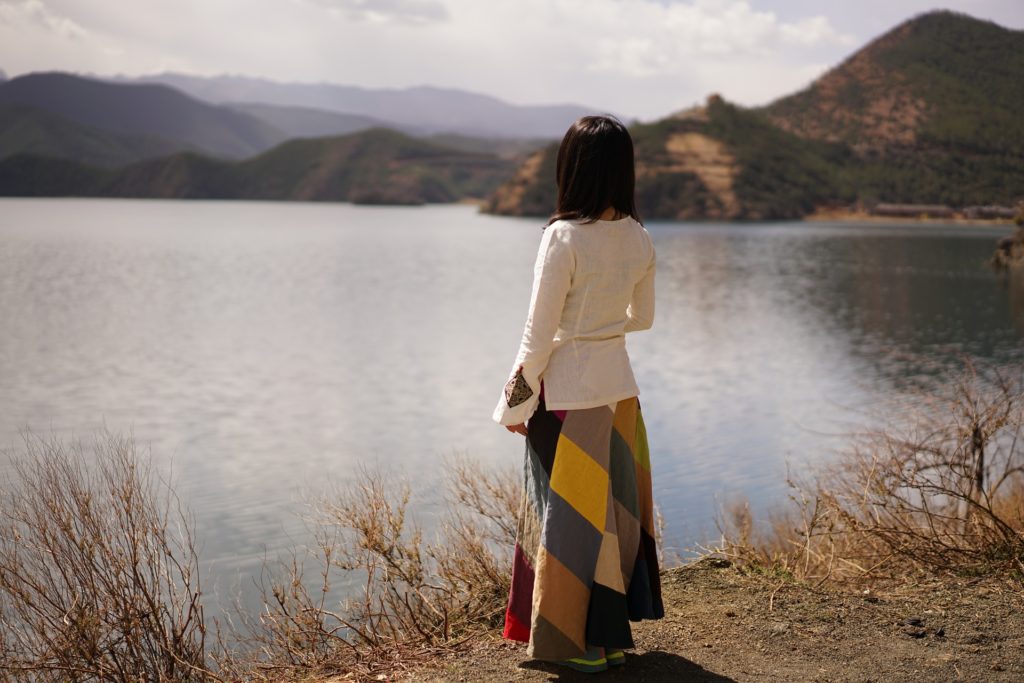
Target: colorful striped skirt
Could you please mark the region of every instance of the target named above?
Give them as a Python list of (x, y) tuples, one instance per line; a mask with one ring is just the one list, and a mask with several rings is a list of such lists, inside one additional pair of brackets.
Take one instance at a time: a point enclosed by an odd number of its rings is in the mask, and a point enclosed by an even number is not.
[(607, 406), (561, 411), (547, 411), (542, 392), (539, 406), (527, 425), (524, 493), (519, 517), (511, 586), (504, 630), (505, 638), (529, 643), (527, 655), (540, 660), (560, 660), (581, 656), (589, 645), (620, 649), (634, 648), (630, 622), (664, 616), (656, 551), (649, 450), (637, 396)]

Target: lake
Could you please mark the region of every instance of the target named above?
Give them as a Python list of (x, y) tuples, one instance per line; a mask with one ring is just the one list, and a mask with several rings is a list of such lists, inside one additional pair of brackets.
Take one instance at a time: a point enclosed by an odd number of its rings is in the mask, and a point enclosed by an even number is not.
[[(518, 348), (530, 293), (532, 269), (542, 221), (481, 215), (471, 206), (363, 207), (340, 204), (9, 199), (0, 201), (0, 445), (15, 454), (21, 447), (20, 429), (86, 439), (100, 427), (131, 433), (173, 472), (178, 492), (195, 513), (205, 564), (218, 580), (249, 576), (267, 556), (308, 540), (298, 513), (311, 495), (350, 480), (361, 465), (407, 476), (418, 493), (413, 503), (428, 521), (440, 508), (441, 461), (457, 453), (491, 464), (522, 463), (523, 441), (489, 419)], [(918, 376), (959, 373), (959, 354), (999, 364), (1024, 361), (1024, 293), (1002, 285), (984, 264), (1007, 227), (850, 225), (802, 223), (708, 224), (650, 221), (658, 256), (656, 320), (653, 329), (628, 336), (651, 446), (656, 501), (666, 521), (665, 546), (678, 551), (715, 536), (715, 508), (734, 494), (746, 494), (758, 511), (786, 498), (785, 467), (827, 462), (865, 410), (913, 385)]]

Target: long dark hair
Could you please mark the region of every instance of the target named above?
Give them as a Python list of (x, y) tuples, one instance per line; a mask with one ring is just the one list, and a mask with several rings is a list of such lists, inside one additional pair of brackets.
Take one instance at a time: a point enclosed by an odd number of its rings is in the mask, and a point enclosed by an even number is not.
[(589, 223), (596, 221), (609, 205), (620, 214), (628, 215), (639, 221), (634, 195), (635, 185), (634, 150), (632, 139), (626, 127), (615, 117), (605, 116), (584, 116), (572, 124), (564, 135), (558, 151), (556, 166), (557, 198), (556, 208), (547, 225), (562, 219), (579, 220)]

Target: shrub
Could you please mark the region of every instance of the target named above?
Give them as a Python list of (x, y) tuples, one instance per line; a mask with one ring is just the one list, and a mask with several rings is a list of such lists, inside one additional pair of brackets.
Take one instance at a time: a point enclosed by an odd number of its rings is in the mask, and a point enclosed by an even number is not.
[[(260, 583), (265, 607), (258, 617), (244, 617), (232, 637), (254, 656), (248, 661), (223, 656), (222, 668), (236, 678), (272, 680), (341, 673), (368, 679), (393, 673), (439, 651), (456, 647), (476, 632), (498, 626), (502, 620), (510, 582), (511, 558), (521, 487), (513, 470), (490, 472), (464, 459), (447, 465), (451, 508), (434, 541), (425, 541), (421, 528), (408, 516), (409, 486), (373, 471), (362, 470), (354, 483), (340, 493), (319, 499), (313, 516), (316, 544), (306, 557), (294, 556), (274, 577), (267, 572)], [(335, 606), (330, 603), (332, 588), (344, 577), (361, 576), (362, 584), (355, 597)], [(317, 586), (311, 589), (306, 580), (309, 565), (316, 566)]]
[(207, 681), (205, 631), (193, 524), (166, 483), (156, 479), (149, 459), (138, 457), (133, 440), (104, 432), (89, 446), (26, 435), (24, 456), (13, 460), (13, 474), (4, 487), (0, 505), (0, 671), (9, 678), (36, 681)]
[(850, 448), (811, 482), (787, 478), (794, 506), (771, 513), (767, 526), (757, 527), (744, 502), (734, 503), (719, 516), (720, 544), (712, 549), (748, 565), (782, 571), (802, 579), (862, 582), (882, 578), (904, 578), (912, 574), (1008, 576), (1024, 584), (1024, 456), (1020, 444), (1024, 433), (1024, 387), (1019, 374), (1012, 377), (994, 370), (979, 372), (969, 365), (962, 379), (950, 386), (940, 387), (918, 397), (916, 411), (856, 436)]

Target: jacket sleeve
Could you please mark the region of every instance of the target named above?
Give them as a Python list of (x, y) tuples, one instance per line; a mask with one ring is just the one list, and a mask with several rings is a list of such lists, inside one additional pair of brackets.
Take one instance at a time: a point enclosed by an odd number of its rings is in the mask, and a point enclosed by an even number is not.
[[(534, 269), (534, 278), (528, 314), (518, 354), (492, 417), (495, 421), (505, 425), (523, 423), (533, 414), (539, 402), (540, 378), (546, 368), (554, 346), (554, 340), (575, 267), (575, 256), (567, 239), (569, 234), (556, 223), (545, 228), (539, 247)], [(517, 373), (521, 366), (523, 379), (532, 393), (522, 401), (523, 392), (513, 391)]]
[(655, 306), (655, 274), (656, 258), (652, 244), (649, 264), (645, 273), (634, 287), (630, 303), (627, 307), (626, 314), (627, 318), (624, 331), (628, 332), (639, 331), (648, 329), (653, 325)]

